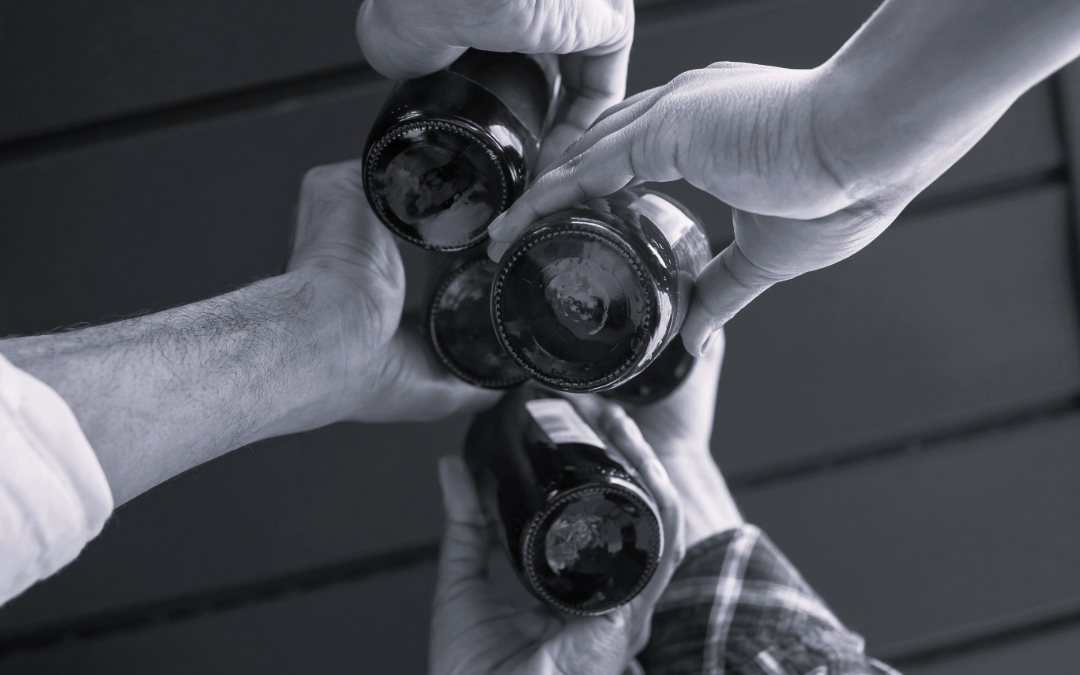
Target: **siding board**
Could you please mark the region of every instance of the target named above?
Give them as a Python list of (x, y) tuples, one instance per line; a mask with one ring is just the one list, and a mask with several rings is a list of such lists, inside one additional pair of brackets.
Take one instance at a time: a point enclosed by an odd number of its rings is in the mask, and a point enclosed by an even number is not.
[(1074, 414), (997, 432), (980, 434), (931, 447), (913, 448), (911, 454), (736, 494), (747, 518), (763, 527), (844, 621), (864, 635), (873, 653), (888, 656), (916, 653), (957, 641), (1006, 630), (1080, 609), (1080, 536), (1080, 495), (1075, 488), (1080, 477), (1080, 415)]
[(727, 361), (718, 401), (713, 450), (732, 474), (802, 461), (837, 451), (945, 429), (1070, 395), (1080, 388), (1080, 347), (1074, 315), (1065, 188), (1052, 186), (932, 214), (903, 218), (863, 251), (843, 262), (774, 287), (752, 303), (729, 324)]

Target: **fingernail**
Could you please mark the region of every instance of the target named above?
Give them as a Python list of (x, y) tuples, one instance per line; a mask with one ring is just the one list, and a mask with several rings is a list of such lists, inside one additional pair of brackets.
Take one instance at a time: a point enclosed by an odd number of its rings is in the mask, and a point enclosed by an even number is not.
[(492, 241), (488, 248), (488, 255), (491, 260), (495, 262), (499, 262), (509, 247), (509, 244), (502, 242), (498, 242)]
[(504, 219), (506, 213), (505, 211), (499, 214), (489, 225), (487, 229), (489, 236), (492, 236), (495, 231), (499, 228)]
[(713, 331), (710, 335), (706, 337), (701, 346), (698, 356), (704, 356), (708, 351), (710, 347), (714, 342), (718, 331)]

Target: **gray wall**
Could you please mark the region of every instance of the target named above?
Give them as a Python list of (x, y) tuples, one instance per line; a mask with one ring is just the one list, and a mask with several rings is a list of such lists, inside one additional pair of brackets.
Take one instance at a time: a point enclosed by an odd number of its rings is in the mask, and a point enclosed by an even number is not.
[[(748, 517), (768, 531), (847, 623), (867, 636), (869, 650), (914, 673), (1074, 673), (1080, 653), (1080, 335), (1077, 310), (1076, 161), (1080, 159), (1080, 74), (1069, 70), (1027, 93), (972, 152), (907, 209), (895, 226), (857, 257), (769, 291), (731, 323), (713, 449)], [(0, 18), (0, 334), (28, 333), (206, 298), (277, 270), (284, 260), (300, 176), (312, 165), (356, 157), (389, 84), (364, 67), (351, 36), (356, 0), (143, 2), (106, 0), (91, 4), (5, 3)], [(435, 457), (459, 451), (467, 419), (432, 424), (343, 425), (257, 444), (183, 475), (120, 509), (77, 562), (0, 610), (0, 672), (11, 673), (423, 672), (440, 516)], [(803, 68), (821, 63), (874, 10), (874, 0), (641, 1), (630, 91), (659, 85), (683, 70), (724, 59)], [(717, 248), (732, 239), (728, 208), (684, 185), (664, 186), (703, 216)], [(418, 308), (429, 258), (406, 248), (411, 308)]]

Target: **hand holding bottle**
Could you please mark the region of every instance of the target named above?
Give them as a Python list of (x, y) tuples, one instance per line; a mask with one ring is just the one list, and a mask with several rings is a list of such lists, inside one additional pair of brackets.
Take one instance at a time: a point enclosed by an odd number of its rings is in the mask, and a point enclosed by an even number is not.
[(624, 97), (627, 67), (634, 26), (633, 0), (594, 0), (571, 2), (567, 0), (513, 0), (505, 3), (486, 0), (366, 0), (359, 10), (356, 32), (367, 62), (380, 73), (395, 80), (417, 77), (445, 68), (469, 48), (499, 52), (546, 53), (557, 54), (568, 99), (541, 149), (540, 166), (549, 164), (607, 108)]
[(302, 295), (310, 298), (319, 326), (324, 326), (326, 348), (316, 352), (314, 342), (297, 342), (295, 349), (319, 354), (329, 373), (319, 386), (336, 387), (319, 419), (324, 424), (345, 419), (371, 422), (438, 419), (457, 412), (480, 410), (497, 402), (497, 394), (470, 386), (448, 373), (434, 357), (419, 332), (400, 324), (405, 294), (404, 268), (393, 236), (380, 223), (365, 199), (361, 183), (361, 162), (353, 161), (311, 169), (304, 178), (298, 209), (298, 220), (288, 272), (306, 281)]
[(490, 542), (474, 486), (464, 463), (459, 458), (445, 458), (440, 466), (447, 525), (440, 560), (433, 619), (430, 672), (435, 674), (468, 672), (483, 675), (519, 673), (622, 674), (647, 641), (653, 608), (683, 555), (682, 519), (677, 495), (659, 462), (635, 425), (621, 408), (610, 404), (599, 418), (603, 431), (642, 476), (657, 502), (667, 544), (656, 572), (644, 590), (629, 603), (599, 617), (565, 617), (521, 591), (519, 600), (505, 585), (499, 584), (489, 569)]
[(808, 71), (723, 62), (682, 74), (668, 84), (637, 95), (616, 106), (575, 144), (489, 229), (496, 254), (540, 218), (590, 198), (608, 194), (632, 182), (685, 180), (733, 206), (735, 242), (708, 265), (697, 281), (695, 302), (682, 332), (689, 352), (699, 355), (709, 336), (756, 296), (775, 283), (836, 263), (866, 246), (888, 226), (909, 201), (965, 154), (1024, 91), (1080, 54), (1080, 5), (1073, 0), (988, 0), (978, 3), (944, 3), (937, 0), (887, 0), (861, 30), (825, 64)]
[(659, 402), (629, 409), (630, 416), (636, 422), (648, 444), (652, 447), (676, 489), (683, 509), (687, 549), (715, 534), (740, 526), (744, 522), (713, 456), (710, 448), (719, 379), (726, 345), (722, 328), (680, 387), (671, 395)]

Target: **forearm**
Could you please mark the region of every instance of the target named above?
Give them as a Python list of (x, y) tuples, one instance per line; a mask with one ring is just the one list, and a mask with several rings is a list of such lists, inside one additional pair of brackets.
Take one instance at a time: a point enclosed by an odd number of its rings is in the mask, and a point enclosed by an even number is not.
[(118, 505), (174, 475), (242, 445), (275, 435), (313, 428), (334, 421), (333, 397), (327, 395), (335, 385), (331, 359), (323, 352), (322, 326), (311, 319), (314, 297), (308, 282), (298, 273), (268, 279), (223, 296), (160, 313), (81, 330), (0, 341), (0, 351), (13, 363), (54, 388), (73, 410), (104, 470)]
[(977, 2), (944, 2), (940, 0), (888, 0), (821, 70), (822, 86), (815, 106), (824, 132), (819, 142), (838, 179), (859, 196), (910, 198), (950, 166), (978, 141), (1020, 95), (1080, 54), (1080, 4), (1072, 0), (981, 0)]

